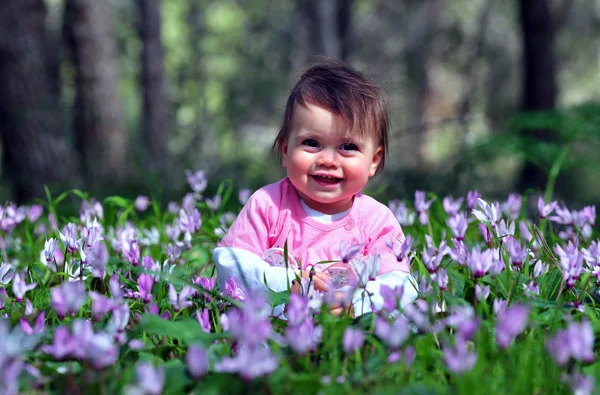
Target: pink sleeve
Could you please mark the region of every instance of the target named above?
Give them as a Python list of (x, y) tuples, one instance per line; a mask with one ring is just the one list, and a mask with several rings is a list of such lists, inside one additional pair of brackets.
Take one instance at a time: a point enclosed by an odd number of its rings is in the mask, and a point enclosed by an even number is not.
[(224, 237), (219, 244), (219, 247), (232, 247), (239, 248), (254, 253), (260, 257), (269, 247), (269, 234), (276, 223), (276, 212), (277, 202), (273, 202), (272, 197), (264, 190), (258, 190), (249, 199)]
[(365, 231), (368, 241), (366, 255), (370, 255), (379, 254), (381, 258), (380, 274), (392, 271), (410, 272), (410, 268), (406, 258), (398, 262), (393, 252), (386, 243), (390, 241), (395, 243), (404, 241), (405, 237), (401, 227), (393, 213), (385, 206), (381, 204), (379, 206), (365, 212)]

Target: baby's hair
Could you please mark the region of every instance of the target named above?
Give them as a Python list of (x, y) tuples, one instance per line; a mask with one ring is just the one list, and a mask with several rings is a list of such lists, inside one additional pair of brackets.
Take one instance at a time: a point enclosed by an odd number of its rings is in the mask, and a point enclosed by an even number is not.
[(303, 73), (293, 88), (287, 100), (281, 127), (272, 147), (277, 151), (281, 160), (282, 156), (281, 148), (283, 142), (290, 136), (292, 125), (295, 105), (299, 104), (306, 108), (309, 103), (325, 109), (341, 117), (352, 132), (357, 134), (361, 138), (373, 138), (376, 146), (383, 146), (383, 153), (376, 175), (383, 170), (388, 149), (388, 137), (390, 122), (387, 104), (380, 88), (362, 73), (343, 63), (332, 59), (326, 59), (307, 68)]

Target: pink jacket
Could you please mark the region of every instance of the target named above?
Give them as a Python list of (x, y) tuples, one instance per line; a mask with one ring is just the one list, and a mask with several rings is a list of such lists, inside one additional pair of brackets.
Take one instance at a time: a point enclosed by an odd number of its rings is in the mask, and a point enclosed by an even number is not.
[(320, 261), (340, 259), (340, 243), (344, 242), (348, 246), (355, 243), (364, 245), (362, 252), (365, 256), (379, 254), (381, 259), (380, 274), (396, 270), (410, 272), (406, 260), (398, 262), (391, 249), (386, 245), (387, 241), (404, 242), (404, 235), (400, 225), (389, 208), (370, 197), (359, 193), (355, 197), (353, 205), (348, 215), (339, 220), (329, 224), (323, 224), (309, 217), (304, 210), (296, 190), (287, 177), (277, 182), (261, 188), (252, 195), (219, 245), (219, 247), (233, 247), (249, 251), (260, 257), (268, 249), (274, 247), (283, 247), (287, 238), (288, 253), (300, 262), (303, 268)]

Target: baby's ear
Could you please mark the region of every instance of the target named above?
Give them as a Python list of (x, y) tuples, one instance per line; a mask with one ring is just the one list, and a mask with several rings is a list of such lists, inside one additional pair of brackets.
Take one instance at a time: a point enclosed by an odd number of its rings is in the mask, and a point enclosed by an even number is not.
[(373, 156), (372, 163), (370, 169), (369, 176), (372, 177), (374, 176), (378, 168), (380, 163), (383, 156), (383, 146), (378, 146)]
[(279, 150), (282, 163), (283, 167), (287, 167), (286, 162), (287, 156), (288, 144), (287, 139), (283, 138), (282, 138), (279, 143)]

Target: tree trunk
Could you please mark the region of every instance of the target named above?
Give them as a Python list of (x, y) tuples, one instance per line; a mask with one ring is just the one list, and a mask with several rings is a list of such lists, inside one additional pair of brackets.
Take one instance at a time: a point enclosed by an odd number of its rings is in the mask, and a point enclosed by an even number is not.
[[(556, 73), (556, 63), (554, 47), (555, 35), (555, 28), (550, 10), (549, 0), (520, 0), (520, 21), (523, 43), (522, 55), (523, 73), (521, 110), (526, 112), (530, 111), (551, 110), (555, 108), (557, 92)], [(523, 170), (519, 187), (523, 189), (529, 187), (544, 189), (547, 178), (545, 173), (534, 165), (528, 162)], [(551, 133), (546, 130), (524, 131), (538, 139), (547, 141), (551, 139)]]
[(304, 15), (307, 25), (313, 54), (318, 54), (336, 58), (344, 61), (348, 55), (348, 48), (350, 28), (352, 0), (298, 0), (298, 8)]
[(169, 107), (164, 66), (164, 52), (161, 40), (160, 0), (138, 0), (141, 18), (140, 23), (140, 33), (142, 41), (141, 68), (141, 81), (143, 96), (143, 125), (142, 133), (146, 154), (144, 160), (147, 169), (156, 171), (160, 173), (164, 170), (165, 160), (167, 153), (166, 149), (170, 127), (169, 116)]
[(112, 33), (112, 22), (108, 0), (65, 0), (65, 35), (70, 48), (75, 68), (76, 95), (75, 110), (75, 126), (77, 145), (83, 156), (86, 175), (91, 186), (116, 186), (122, 183), (128, 175), (127, 134), (124, 122), (122, 103), (117, 93), (118, 71), (118, 62), (115, 39)]
[(78, 157), (65, 138), (59, 98), (53, 88), (48, 65), (45, 34), (45, 24), (46, 10), (43, 0), (5, 0), (0, 8), (0, 93), (0, 138), (4, 147), (3, 164), (5, 170), (14, 184), (16, 201), (21, 202), (36, 196), (44, 196), (44, 184), (52, 185), (60, 184), (62, 188), (78, 186)]

